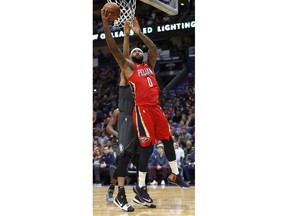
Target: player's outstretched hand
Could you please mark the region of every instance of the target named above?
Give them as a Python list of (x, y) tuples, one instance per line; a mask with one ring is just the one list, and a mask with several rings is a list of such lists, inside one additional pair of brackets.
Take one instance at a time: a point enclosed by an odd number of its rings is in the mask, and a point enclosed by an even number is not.
[(111, 14), (109, 13), (107, 16), (107, 9), (101, 9), (101, 15), (103, 26), (107, 25), (108, 27), (108, 19)]
[(137, 19), (138, 18), (134, 17), (132, 30), (137, 34), (140, 34), (141, 33), (141, 29)]
[(130, 29), (131, 29), (128, 21), (127, 20), (124, 24), (124, 34), (130, 34)]

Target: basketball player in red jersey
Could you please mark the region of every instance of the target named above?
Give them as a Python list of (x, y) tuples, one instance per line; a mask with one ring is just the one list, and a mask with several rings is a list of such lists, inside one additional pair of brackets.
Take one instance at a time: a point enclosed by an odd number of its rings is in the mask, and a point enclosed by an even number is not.
[(145, 182), (149, 159), (157, 140), (161, 140), (164, 145), (165, 154), (169, 162), (172, 172), (172, 173), (168, 178), (168, 182), (172, 183), (184, 188), (189, 188), (190, 186), (184, 181), (179, 173), (177, 165), (175, 152), (168, 122), (162, 109), (158, 104), (158, 98), (160, 90), (153, 70), (156, 63), (157, 53), (157, 47), (148, 37), (141, 32), (140, 26), (136, 18), (134, 18), (132, 29), (144, 43), (148, 48), (148, 56), (146, 64), (143, 61), (144, 57), (142, 49), (137, 48), (133, 49), (130, 54), (130, 58), (125, 58), (125, 57), (117, 46), (111, 34), (108, 22), (109, 15), (105, 9), (101, 9), (101, 14), (103, 26), (106, 38), (106, 42), (111, 52), (128, 81), (134, 95), (135, 101), (135, 106), (133, 112), (133, 118), (137, 131), (140, 144), (140, 156), (138, 166), (139, 171), (138, 180), (138, 184), (133, 189), (136, 194), (140, 197), (143, 202), (153, 203), (153, 199), (149, 196)]

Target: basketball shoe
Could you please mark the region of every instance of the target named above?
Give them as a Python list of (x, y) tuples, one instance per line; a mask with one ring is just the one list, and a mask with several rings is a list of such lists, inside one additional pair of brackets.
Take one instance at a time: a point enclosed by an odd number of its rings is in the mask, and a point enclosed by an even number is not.
[(107, 202), (113, 202), (113, 198), (114, 188), (113, 186), (115, 185), (111, 186), (110, 186), (107, 192), (106, 197)]
[(176, 175), (173, 173), (169, 175), (167, 180), (168, 180), (169, 183), (177, 185), (180, 187), (186, 188), (190, 188), (190, 185), (185, 182), (182, 178), (180, 174)]
[(148, 203), (153, 203), (153, 201), (149, 195), (147, 191), (147, 186), (144, 186), (140, 188), (137, 183), (135, 187), (133, 187), (134, 194), (135, 193), (136, 193), (141, 201)]
[(133, 202), (134, 202), (141, 205), (145, 206), (149, 208), (156, 208), (156, 205), (152, 203), (148, 203), (144, 201), (143, 202), (137, 194), (136, 194), (134, 198), (133, 197)]
[(118, 194), (113, 202), (114, 204), (124, 211), (129, 212), (133, 212), (134, 210), (134, 208), (128, 204), (125, 193), (124, 195), (120, 195)]

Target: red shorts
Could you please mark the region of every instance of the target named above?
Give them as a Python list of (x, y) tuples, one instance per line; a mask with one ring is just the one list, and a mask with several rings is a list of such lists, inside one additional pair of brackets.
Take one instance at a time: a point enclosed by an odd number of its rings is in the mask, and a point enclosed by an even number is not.
[(150, 145), (151, 141), (154, 146), (158, 140), (169, 140), (170, 137), (172, 137), (169, 125), (165, 115), (163, 111), (159, 105), (155, 106), (135, 106), (133, 110), (133, 118), (136, 128), (140, 144), (142, 147), (146, 147)]

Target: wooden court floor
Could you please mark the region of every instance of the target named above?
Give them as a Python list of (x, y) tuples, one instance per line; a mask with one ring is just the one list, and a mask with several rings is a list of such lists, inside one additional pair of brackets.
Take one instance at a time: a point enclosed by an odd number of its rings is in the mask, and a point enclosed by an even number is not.
[[(93, 216), (99, 215), (124, 216), (173, 216), (177, 215), (186, 216), (195, 216), (195, 187), (193, 186), (189, 189), (184, 189), (174, 186), (148, 186), (148, 191), (154, 202), (154, 204), (158, 206), (155, 208), (148, 208), (144, 206), (134, 203), (132, 200), (135, 195), (132, 189), (132, 186), (125, 186), (125, 189), (128, 203), (135, 208), (135, 212), (126, 212), (117, 207), (114, 203), (108, 203), (106, 200), (106, 194), (109, 186), (103, 186), (99, 187), (93, 186)], [(119, 189), (115, 187), (114, 196), (115, 197)]]

